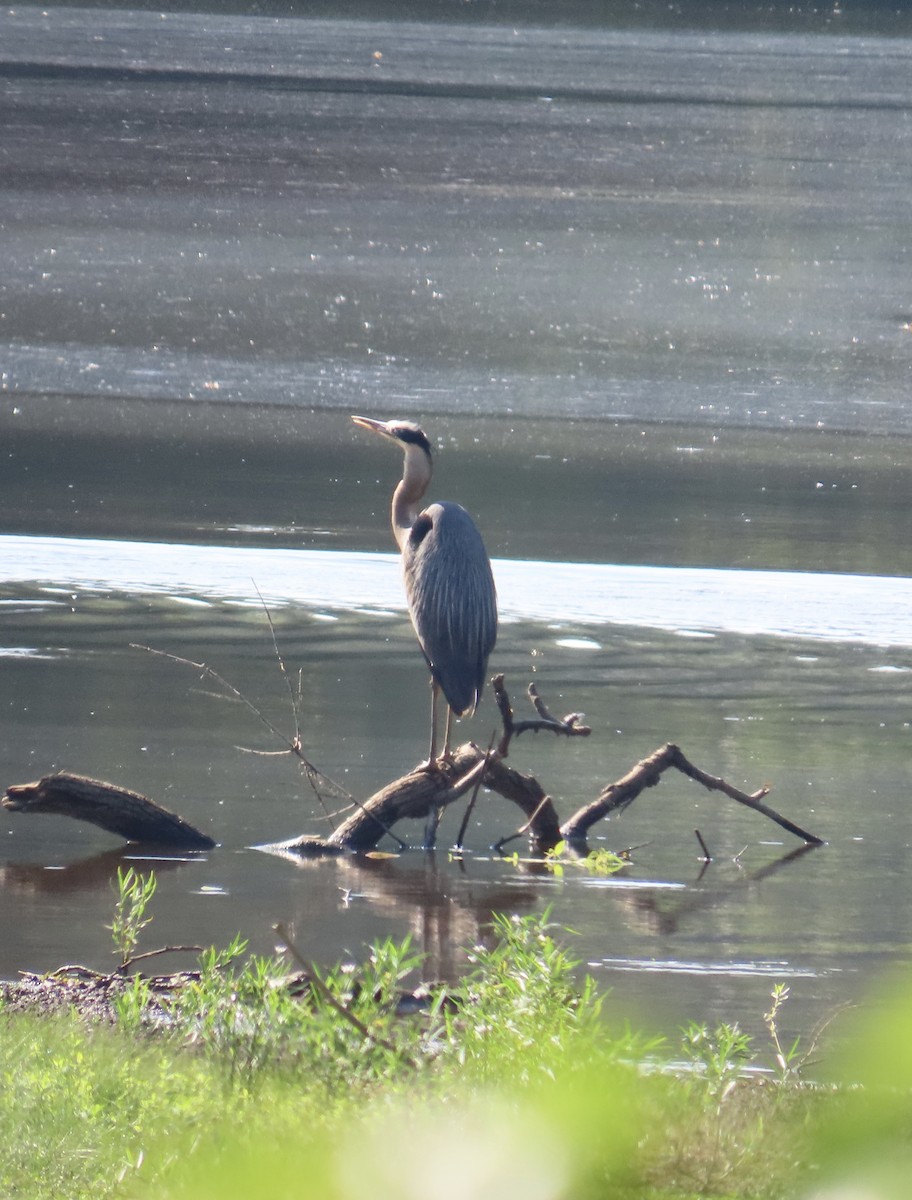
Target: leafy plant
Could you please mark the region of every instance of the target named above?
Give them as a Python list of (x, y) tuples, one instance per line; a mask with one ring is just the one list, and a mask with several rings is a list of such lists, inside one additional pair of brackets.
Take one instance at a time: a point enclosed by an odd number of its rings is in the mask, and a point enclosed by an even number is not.
[(750, 1037), (741, 1030), (737, 1023), (719, 1023), (712, 1032), (703, 1024), (691, 1023), (682, 1030), (682, 1045), (686, 1058), (694, 1067), (697, 1081), (714, 1103), (721, 1105), (728, 1097), (743, 1074), (745, 1067), (755, 1058)]
[(606, 876), (614, 874), (631, 863), (629, 856), (621, 855), (605, 848), (594, 849), (584, 856), (572, 854), (566, 842), (561, 841), (545, 854), (546, 862), (553, 873), (559, 877), (564, 875), (564, 867), (569, 865), (593, 875)]
[[(0, 1117), (0, 1195), (28, 1195), (36, 1200), (108, 1200), (121, 1195), (231, 1200), (252, 1194), (344, 1200), (442, 1194), (454, 1177), (462, 1200), (512, 1194), (580, 1200), (686, 1200), (713, 1192), (734, 1200), (810, 1193), (806, 1166), (815, 1114), (822, 1112), (820, 1091), (744, 1078), (754, 1047), (736, 1024), (691, 1025), (683, 1036), (692, 1070), (686, 1075), (658, 1056), (657, 1041), (625, 1032), (612, 1036), (593, 980), (584, 976), (545, 915), (496, 918), (483, 942), (471, 949), (471, 969), (457, 992), (434, 988), (424, 1009), (403, 1017), (400, 1001), (411, 989), (423, 961), (409, 939), (379, 941), (362, 961), (323, 969), (246, 955), (244, 939), (201, 954), (199, 971), (176, 977), (166, 1017), (139, 1041), (151, 985), (139, 975), (123, 982), (116, 1029), (85, 1029), (77, 1020), (39, 1022), (0, 1012)], [(882, 1118), (852, 1092), (852, 1135), (858, 1144), (887, 1149), (908, 1130), (905, 1089)], [(779, 988), (769, 1005), (784, 1061), (791, 1064), (779, 1027), (786, 990)], [(440, 1176), (445, 1161), (458, 1161), (458, 1176)], [(897, 1049), (881, 1054), (892, 1070)], [(148, 910), (131, 909), (145, 923)]]
[(135, 1034), (142, 1028), (152, 1000), (152, 991), (148, 982), (142, 975), (135, 975), (121, 991), (115, 994), (112, 1003), (118, 1023), (125, 1031)]
[(777, 1077), (781, 1085), (796, 1081), (803, 1062), (798, 1053), (800, 1038), (796, 1037), (787, 1049), (782, 1043), (779, 1027), (779, 1015), (789, 996), (789, 987), (782, 982), (774, 984), (771, 994), (771, 1004), (768, 1012), (763, 1014), (763, 1019), (773, 1045)]
[[(574, 974), (578, 964), (555, 942), (547, 912), (541, 917), (493, 916), (491, 943), (475, 945), (468, 956), (473, 968), (461, 985), (462, 1001), (455, 1010), (444, 1013), (443, 1053), (455, 1054), (464, 1068), (482, 1080), (499, 1071), (503, 1056), (513, 1059), (517, 1079), (528, 1079), (551, 1071), (573, 1037), (584, 1032), (595, 1035), (601, 1004), (593, 980), (588, 976), (579, 982)], [(548, 1030), (546, 1038), (541, 1036), (543, 1026)]]
[(118, 867), (116, 886), (116, 898), (112, 922), (110, 926), (114, 943), (114, 953), (119, 956), (119, 972), (125, 973), (133, 958), (141, 930), (151, 923), (152, 915), (146, 916), (148, 906), (156, 890), (157, 881), (153, 871), (145, 877), (131, 867), (124, 871)]

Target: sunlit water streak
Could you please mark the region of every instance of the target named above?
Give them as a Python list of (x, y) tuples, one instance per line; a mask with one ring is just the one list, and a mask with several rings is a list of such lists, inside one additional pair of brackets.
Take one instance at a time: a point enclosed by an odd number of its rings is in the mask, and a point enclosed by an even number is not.
[[(596, 625), (605, 623), (670, 630), (685, 634), (726, 632), (842, 641), (906, 647), (912, 645), (912, 579), (854, 575), (497, 560), (494, 564), (502, 619)], [(304, 550), (229, 548), (88, 539), (0, 536), (0, 579), (9, 584), (28, 584), (249, 604), (292, 605), (327, 609), (399, 611), (405, 607), (404, 594), (395, 555)]]
[(662, 960), (647, 958), (606, 958), (590, 962), (591, 967), (597, 966), (612, 971), (697, 975), (750, 976), (778, 979), (787, 978), (816, 978), (820, 972), (783, 961), (732, 961)]

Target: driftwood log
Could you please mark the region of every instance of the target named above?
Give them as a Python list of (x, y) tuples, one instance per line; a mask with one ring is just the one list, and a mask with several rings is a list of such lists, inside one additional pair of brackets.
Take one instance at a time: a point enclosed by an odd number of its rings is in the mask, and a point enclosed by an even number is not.
[[(591, 732), (577, 712), (561, 718), (552, 715), (532, 685), (528, 695), (537, 716), (517, 722), (501, 675), (491, 682), (502, 721), (501, 740), (486, 751), (470, 742), (458, 747), (447, 760), (418, 768), (387, 785), (363, 803), (353, 799), (342, 820), (328, 836), (306, 835), (260, 849), (300, 855), (371, 852), (386, 835), (391, 837), (404, 849), (408, 846), (393, 828), (408, 819), (425, 821), (425, 845), (432, 845), (440, 812), (470, 794), (470, 807), (482, 786), (517, 805), (525, 818), (519, 830), (498, 842), (498, 849), (516, 837), (527, 835), (535, 852), (546, 853), (563, 842), (575, 853), (585, 853), (588, 832), (595, 823), (627, 806), (645, 790), (657, 785), (665, 771), (674, 768), (709, 790), (718, 791), (770, 819), (811, 847), (824, 841), (766, 805), (767, 786), (749, 794), (691, 764), (679, 747), (669, 742), (636, 764), (625, 776), (604, 788), (598, 797), (561, 822), (552, 799), (533, 776), (519, 772), (505, 763), (514, 738), (528, 732), (548, 732), (567, 737), (587, 737)], [(81, 776), (59, 773), (32, 783), (9, 787), (0, 801), (6, 810), (31, 813), (55, 813), (90, 822), (129, 840), (185, 849), (210, 849), (216, 843), (187, 822), (138, 793)], [(312, 774), (319, 774), (303, 757), (298, 737), (288, 749), (302, 759)]]
[(809, 846), (823, 845), (823, 841), (762, 802), (770, 790), (767, 786), (748, 794), (694, 766), (677, 746), (669, 742), (636, 764), (623, 778), (607, 786), (594, 801), (579, 808), (565, 823), (560, 821), (553, 802), (535, 778), (516, 771), (505, 763), (513, 738), (530, 731), (548, 731), (569, 737), (590, 735), (591, 729), (581, 724), (581, 714), (572, 713), (560, 719), (552, 716), (532, 684), (528, 694), (538, 717), (517, 722), (501, 676), (496, 676), (492, 682), (504, 729), (496, 750), (485, 751), (471, 742), (456, 749), (448, 761), (415, 770), (384, 787), (364, 803), (358, 803), (328, 837), (304, 836), (271, 848), (303, 854), (372, 851), (385, 834), (404, 844), (392, 828), (402, 819), (427, 819), (481, 785), (518, 805), (526, 819), (517, 833), (500, 841), (498, 848), (517, 835), (527, 835), (535, 851), (544, 854), (564, 842), (577, 853), (585, 853), (587, 834), (593, 825), (611, 813), (625, 809), (643, 790), (657, 785), (664, 772), (672, 767), (712, 791), (719, 791), (773, 821)]
[(30, 783), (10, 786), (0, 800), (3, 808), (9, 811), (33, 814), (56, 814), (88, 822), (131, 841), (187, 850), (212, 849), (217, 843), (178, 815), (165, 809), (141, 794), (101, 781), (78, 775), (60, 772)]
[(767, 817), (811, 847), (824, 841), (761, 802), (768, 788), (749, 795), (693, 766), (677, 746), (668, 743), (640, 762), (618, 782), (607, 786), (597, 799), (581, 808), (561, 824), (552, 800), (534, 777), (516, 771), (475, 745), (467, 742), (456, 750), (451, 761), (432, 770), (421, 768), (390, 784), (355, 809), (326, 839), (309, 836), (281, 843), (281, 849), (305, 854), (373, 850), (386, 833), (399, 840), (392, 827), (403, 818), (422, 819), (460, 799), (477, 782), (519, 805), (526, 819), (518, 833), (527, 834), (534, 849), (543, 854), (565, 841), (575, 851), (585, 853), (588, 832), (601, 818), (626, 807), (644, 790), (656, 785), (665, 771), (673, 767), (708, 788), (724, 794)]

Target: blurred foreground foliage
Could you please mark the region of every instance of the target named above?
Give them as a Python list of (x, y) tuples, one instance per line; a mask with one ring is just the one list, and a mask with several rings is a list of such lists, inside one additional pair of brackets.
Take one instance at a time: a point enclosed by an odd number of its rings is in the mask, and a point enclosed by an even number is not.
[(315, 988), (278, 960), (243, 959), (243, 942), (203, 954), (200, 969), (163, 1004), (151, 1005), (147, 983), (137, 976), (120, 993), (114, 1027), (67, 1018), (0, 1013), (0, 1195), (35, 1197), (153, 1197), (163, 1200), (317, 1197), (321, 1200), (563, 1200), (658, 1200), (662, 1197), (796, 1197), (817, 1200), (906, 1200), (912, 1160), (912, 1024), (908, 979), (894, 982), (889, 996), (859, 1016), (843, 1061), (827, 1060), (827, 1085), (805, 1081), (798, 1045), (780, 1043), (779, 1020), (788, 990), (777, 984), (765, 1022), (770, 1039), (757, 1046), (734, 1025), (688, 1026), (677, 1047), (610, 1024), (591, 978), (582, 979), (545, 919), (499, 918), (490, 944), (472, 948), (472, 970), (455, 993), (432, 987), (414, 1012), (402, 1010), (422, 961), (407, 941), (376, 943), (363, 964), (323, 971)]

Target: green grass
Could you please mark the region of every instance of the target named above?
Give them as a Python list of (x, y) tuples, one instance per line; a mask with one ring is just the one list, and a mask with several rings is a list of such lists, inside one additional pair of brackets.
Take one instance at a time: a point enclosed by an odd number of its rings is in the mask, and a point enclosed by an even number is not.
[[(822, 1089), (802, 1085), (799, 1047), (782, 1047), (777, 1028), (787, 991), (775, 987), (765, 1017), (769, 1038), (756, 1046), (734, 1025), (688, 1026), (679, 1045), (663, 1045), (605, 1023), (594, 983), (583, 979), (545, 919), (497, 918), (490, 945), (472, 949), (472, 968), (455, 998), (439, 990), (422, 1014), (396, 1015), (396, 999), (419, 978), (420, 960), (408, 942), (378, 942), (359, 967), (323, 971), (319, 984), (288, 988), (290, 966), (279, 960), (243, 959), (243, 942), (203, 955), (198, 978), (173, 993), (165, 1023), (147, 1023), (148, 984), (134, 979), (119, 1001), (116, 1027), (88, 1026), (76, 1018), (34, 1018), (0, 1012), (0, 1197), (44, 1198), (154, 1197), (158, 1200), (312, 1197), (322, 1200), (512, 1200), (689, 1200), (694, 1197), (822, 1198), (831, 1182), (866, 1181), (865, 1200), (905, 1200), (912, 1142), (912, 1027), (903, 998), (869, 1029), (860, 1026), (843, 1076), (866, 1086)], [(761, 1061), (771, 1069), (762, 1080), (746, 1077), (744, 1067)], [(672, 1058), (691, 1069), (667, 1070)]]

